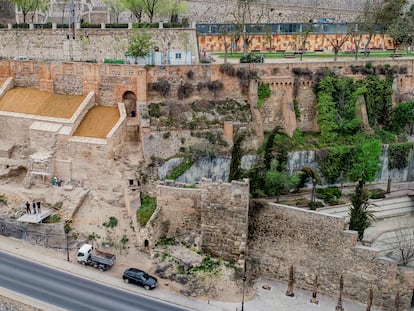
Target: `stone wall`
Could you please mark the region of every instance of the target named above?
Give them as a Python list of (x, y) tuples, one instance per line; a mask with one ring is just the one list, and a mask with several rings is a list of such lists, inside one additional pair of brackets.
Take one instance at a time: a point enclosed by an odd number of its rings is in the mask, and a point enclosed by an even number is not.
[[(202, 139), (195, 139), (190, 128), (184, 124), (186, 120), (177, 119), (175, 125), (159, 126), (149, 123), (147, 107), (149, 103), (164, 103), (171, 111), (180, 112), (180, 104), (189, 106), (198, 101), (215, 101), (219, 99), (233, 99), (242, 103), (246, 102), (250, 105), (251, 120), (242, 126), (253, 128), (256, 136), (251, 141), (257, 140), (256, 145), (260, 145), (263, 130), (271, 130), (277, 125), (282, 126), (290, 135), (297, 127), (303, 131), (317, 131), (316, 112), (316, 100), (312, 88), (319, 70), (326, 67), (339, 74), (360, 77), (352, 74), (351, 66), (365, 66), (368, 60), (352, 62), (301, 62), (270, 64), (249, 64), (231, 65), (235, 70), (256, 72), (260, 78), (260, 82), (269, 82), (273, 95), (259, 109), (257, 105), (257, 82), (252, 80), (247, 94), (242, 92), (239, 78), (223, 72), (222, 67), (217, 65), (171, 66), (159, 66), (147, 68), (131, 65), (118, 65), (69, 62), (0, 61), (0, 78), (13, 77), (15, 86), (34, 87), (52, 85), (55, 93), (68, 93), (74, 95), (85, 95), (92, 91), (95, 95), (95, 104), (113, 106), (122, 101), (126, 92), (132, 92), (136, 97), (136, 102), (140, 111), (137, 125), (144, 145), (145, 156), (148, 160), (152, 155), (166, 157), (171, 156), (183, 147), (187, 148), (197, 141), (203, 143)], [(372, 66), (385, 65), (405, 67), (406, 73), (396, 75), (393, 87), (395, 100), (403, 99), (408, 100), (414, 98), (414, 93), (412, 89), (414, 60), (410, 59), (394, 60), (369, 60)], [(11, 118), (9, 113), (2, 112), (0, 116), (3, 120), (2, 124), (10, 124), (0, 133), (0, 137), (10, 137), (12, 131), (18, 127), (20, 133), (16, 139), (18, 143), (27, 141), (27, 130), (32, 121), (21, 118), (16, 124)], [(170, 87), (169, 92), (165, 95), (150, 89), (150, 85), (161, 79), (166, 79)], [(192, 86), (193, 92), (186, 98), (179, 98), (178, 90), (184, 83)], [(205, 85), (212, 81), (223, 82), (223, 88), (216, 94)], [(210, 125), (202, 130), (223, 132), (224, 122)], [(294, 73), (298, 69), (312, 73), (308, 77)], [(295, 100), (300, 112), (300, 118), (297, 119), (294, 110)], [(165, 146), (172, 147), (167, 155)], [(35, 115), (32, 120), (38, 120)], [(203, 86), (198, 90), (199, 85)]]
[(168, 238), (175, 237), (183, 238), (192, 245), (213, 256), (222, 258), (229, 261), (241, 263), (244, 258), (247, 244), (247, 228), (249, 185), (248, 181), (227, 183), (220, 182), (216, 183), (204, 179), (196, 188), (187, 188), (181, 184), (170, 183), (157, 185), (157, 218), (152, 217), (143, 232), (144, 235), (148, 234), (149, 244), (154, 245), (158, 239), (164, 237)]
[(191, 233), (200, 234), (201, 218), (201, 204), (202, 190), (198, 189), (159, 185), (157, 188), (157, 207), (161, 209), (161, 220), (164, 224), (163, 228), (164, 236), (168, 238), (175, 237), (183, 238), (191, 234)]
[(63, 227), (63, 223), (45, 224), (36, 224), (24, 223), (14, 220), (4, 218), (0, 218), (0, 234), (4, 236), (11, 237), (18, 239), (23, 240), (32, 244), (49, 248), (65, 249), (66, 245), (66, 239)]
[[(18, 55), (24, 55), (34, 59), (68, 61), (72, 59), (76, 61), (92, 61), (102, 62), (106, 59), (118, 59), (125, 60), (125, 52), (127, 52), (129, 35), (142, 31), (142, 29), (106, 29), (84, 28), (76, 30), (75, 39), (67, 39), (67, 29), (35, 29), (31, 30), (27, 29), (0, 29), (0, 57), (7, 58), (12, 58)], [(163, 63), (167, 63), (167, 54), (169, 50), (190, 50), (193, 57), (192, 62), (198, 64), (198, 54), (196, 33), (194, 29), (148, 29), (152, 36), (152, 42), (163, 54)]]
[(247, 179), (243, 182), (233, 181), (231, 183), (213, 182), (204, 179), (200, 184), (200, 188), (205, 190), (202, 194), (201, 219), (202, 249), (204, 253), (209, 253), (216, 257), (222, 258), (225, 260), (239, 263), (241, 265), (244, 261), (246, 253), (247, 241), (247, 230), (249, 203), (249, 183)]
[(344, 275), (344, 296), (365, 303), (368, 299), (370, 285), (374, 290), (374, 304), (386, 310), (392, 310), (395, 296), (399, 290), (401, 305), (400, 310), (409, 310), (414, 282), (411, 270), (399, 268), (396, 262), (386, 258), (380, 258), (378, 250), (362, 246), (357, 243), (357, 231), (344, 231), (345, 219), (316, 212), (277, 204), (269, 204), (262, 202), (252, 202), (249, 212), (248, 265), (249, 274), (255, 277), (262, 277), (274, 278), (287, 281), (290, 264), (294, 266), (294, 278), (295, 286), (303, 288), (311, 289), (315, 276), (318, 275), (319, 291), (335, 296), (338, 292), (339, 276)]
[[(314, 19), (321, 18), (335, 18), (340, 21), (353, 21), (355, 18), (356, 11), (360, 10), (364, 3), (362, 0), (352, 1), (326, 0), (317, 2), (302, 0), (289, 1), (275, 0), (263, 0), (252, 2), (249, 6), (249, 18), (253, 23), (260, 22), (290, 23), (295, 22), (307, 22)], [(200, 23), (207, 23), (234, 22), (233, 15), (240, 11), (240, 2), (236, 0), (229, 0), (225, 2), (217, 0), (202, 1), (200, 0), (191, 0), (189, 8), (189, 16), (191, 20)]]

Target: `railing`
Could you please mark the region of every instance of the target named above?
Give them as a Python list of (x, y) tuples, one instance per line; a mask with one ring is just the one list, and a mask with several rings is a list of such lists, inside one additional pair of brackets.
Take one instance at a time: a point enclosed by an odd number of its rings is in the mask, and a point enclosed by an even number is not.
[[(243, 25), (237, 24), (197, 24), (196, 28), (199, 35), (221, 35), (225, 33), (229, 34), (233, 33), (262, 34), (260, 35), (279, 34), (298, 34), (302, 33), (319, 34), (345, 34), (350, 32), (351, 30), (364, 32), (363, 26), (355, 23), (278, 23), (276, 24), (247, 24)], [(383, 33), (385, 28), (378, 24), (374, 33)]]

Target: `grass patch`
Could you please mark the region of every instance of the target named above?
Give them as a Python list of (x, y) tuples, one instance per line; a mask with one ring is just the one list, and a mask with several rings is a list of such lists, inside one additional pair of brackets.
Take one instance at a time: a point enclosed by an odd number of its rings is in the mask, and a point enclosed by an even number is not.
[(187, 157), (188, 158), (184, 158), (182, 162), (180, 164), (173, 168), (172, 172), (165, 178), (168, 179), (174, 180), (181, 176), (182, 175), (193, 165), (194, 161), (191, 159)]
[[(334, 58), (334, 52), (317, 52), (309, 51), (303, 54), (303, 60), (310, 57), (315, 58)], [(284, 58), (285, 53), (292, 53), (295, 51), (288, 51), (284, 52), (258, 52), (253, 54), (257, 55), (261, 55), (267, 58)], [(366, 59), (377, 57), (390, 59), (392, 55), (393, 51), (371, 51), (369, 56)], [(243, 52), (237, 52), (233, 53), (228, 53), (226, 58), (240, 58), (244, 55)], [(403, 50), (399, 50), (395, 52), (405, 57), (414, 57), (414, 54), (408, 53)], [(338, 52), (338, 58), (345, 57), (350, 58), (348, 57), (353, 57), (356, 55), (343, 52)], [(225, 53), (223, 52), (213, 53), (221, 58), (224, 58)], [(358, 58), (363, 58), (364, 56), (361, 52), (358, 56)], [(299, 55), (296, 56), (299, 58)]]
[(151, 217), (156, 208), (156, 198), (154, 197), (148, 196), (144, 196), (141, 201), (141, 207), (138, 209), (137, 214), (137, 220), (143, 228), (145, 226)]

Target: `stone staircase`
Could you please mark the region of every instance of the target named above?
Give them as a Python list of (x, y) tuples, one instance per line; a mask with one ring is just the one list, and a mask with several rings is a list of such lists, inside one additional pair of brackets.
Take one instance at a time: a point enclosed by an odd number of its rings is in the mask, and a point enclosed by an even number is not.
[[(368, 208), (375, 216), (377, 221), (385, 219), (394, 217), (409, 216), (414, 216), (414, 200), (413, 196), (406, 195), (406, 196), (388, 198), (379, 200), (371, 200), (372, 205)], [(336, 206), (320, 208), (317, 211), (323, 214), (333, 215), (345, 218), (347, 223), (349, 220), (349, 211), (350, 205), (348, 204), (346, 205)]]

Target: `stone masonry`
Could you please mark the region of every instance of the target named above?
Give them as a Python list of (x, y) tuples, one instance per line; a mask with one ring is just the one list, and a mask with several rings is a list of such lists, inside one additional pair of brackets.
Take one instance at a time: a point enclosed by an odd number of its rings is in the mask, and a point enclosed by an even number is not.
[[(155, 235), (156, 240), (163, 237), (169, 238), (174, 237), (191, 239), (191, 245), (200, 249), (205, 253), (236, 263), (242, 264), (245, 257), (247, 244), (247, 229), (249, 194), (249, 186), (248, 181), (227, 183), (203, 179), (196, 188), (176, 187), (175, 182), (157, 186), (157, 205), (158, 215), (157, 219), (151, 218), (149, 227), (161, 228), (161, 234), (154, 230), (147, 230)], [(149, 240), (154, 241), (154, 236), (149, 236)]]
[(400, 297), (400, 310), (410, 310), (410, 305), (414, 283), (414, 273), (412, 269), (398, 267), (396, 262), (387, 258), (379, 257), (378, 250), (357, 244), (357, 231), (344, 231), (345, 219), (341, 217), (330, 216), (311, 211), (279, 204), (268, 204), (264, 202), (252, 202), (249, 209), (248, 272), (254, 277), (269, 277), (287, 281), (289, 268), (293, 264), (295, 272), (295, 286), (311, 289), (315, 276), (318, 276), (319, 291), (335, 296), (338, 292), (338, 285), (340, 274), (344, 279), (344, 296), (364, 303), (368, 301), (369, 287), (374, 288), (374, 304), (384, 310), (393, 310), (395, 294), (399, 291)]

